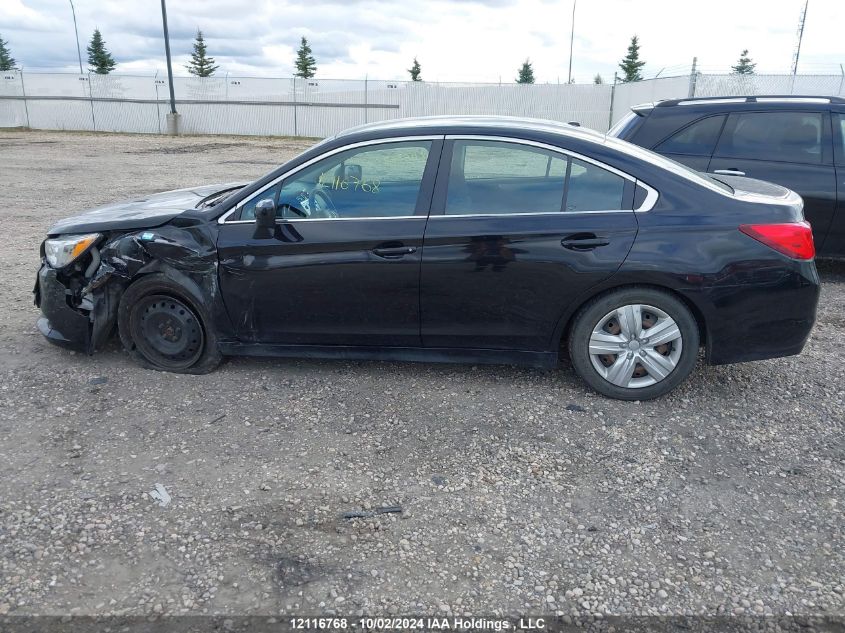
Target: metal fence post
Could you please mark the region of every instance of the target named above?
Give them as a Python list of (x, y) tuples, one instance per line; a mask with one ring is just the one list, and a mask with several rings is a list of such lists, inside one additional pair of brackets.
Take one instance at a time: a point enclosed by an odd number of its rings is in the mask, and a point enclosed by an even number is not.
[(694, 57), (693, 59), (690, 77), (688, 94), (688, 98), (692, 98), (695, 96), (697, 76), (697, 57)]
[(21, 68), (19, 72), (20, 79), (21, 83), (21, 90), (22, 94), (26, 120), (26, 128), (31, 129), (29, 114), (25, 89), (23, 68)]
[(612, 127), (614, 111), (614, 105), (616, 85), (619, 73), (615, 72), (611, 89), (610, 103), (608, 117), (608, 130)]
[(364, 87), (364, 115), (365, 123), (368, 123), (368, 75), (365, 74)]
[(843, 84), (845, 81), (845, 66), (844, 68), (842, 64), (840, 64), (840, 69), (841, 73), (840, 78), (840, 84), (838, 93), (841, 95), (843, 94)]
[(91, 82), (91, 74), (89, 71), (87, 78), (89, 89), (89, 100), (91, 112), (92, 122), (92, 131), (96, 131), (96, 124), (94, 108), (93, 96)]
[(156, 98), (156, 116), (158, 131), (161, 135), (161, 117), (159, 95), (157, 75), (159, 74), (157, 69), (154, 76), (154, 86)]
[(298, 136), (297, 108), (297, 83), (295, 75), (292, 80), (293, 82), (293, 95), (294, 117), (294, 136)]

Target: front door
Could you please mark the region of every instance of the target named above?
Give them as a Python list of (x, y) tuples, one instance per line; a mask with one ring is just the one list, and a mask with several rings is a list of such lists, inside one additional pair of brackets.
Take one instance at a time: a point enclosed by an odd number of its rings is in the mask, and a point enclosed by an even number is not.
[(597, 165), (544, 148), (516, 142), (470, 139), (448, 141), (443, 153), (434, 202), (425, 237), (421, 278), (421, 327), (423, 346), (550, 351), (557, 326), (566, 310), (583, 292), (616, 272), (629, 251), (637, 231), (637, 221), (632, 210), (634, 182)]
[(819, 111), (768, 111), (733, 113), (729, 116), (707, 170), (716, 174), (735, 174), (780, 184), (799, 193), (804, 201), (804, 215), (811, 224), (817, 250), (823, 252), (828, 232), (831, 227), (836, 205), (836, 178), (833, 163), (830, 125), (827, 113)]
[[(310, 345), (366, 345), (419, 346), (419, 273), (423, 237), (431, 195), (433, 178), (442, 142), (435, 138), (423, 139), (365, 144), (338, 152), (309, 165), (255, 195), (221, 227), (218, 241), (221, 293), (239, 339), (245, 342)], [(254, 205), (268, 197), (278, 206), (275, 230), (255, 228)]]

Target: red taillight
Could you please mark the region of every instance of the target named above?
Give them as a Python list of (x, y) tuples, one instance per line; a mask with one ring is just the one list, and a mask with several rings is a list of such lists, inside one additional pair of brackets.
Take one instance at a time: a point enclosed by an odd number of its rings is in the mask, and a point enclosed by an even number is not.
[(739, 227), (740, 231), (781, 253), (795, 259), (810, 260), (815, 256), (815, 251), (811, 227), (807, 221), (792, 223), (768, 224), (744, 224)]

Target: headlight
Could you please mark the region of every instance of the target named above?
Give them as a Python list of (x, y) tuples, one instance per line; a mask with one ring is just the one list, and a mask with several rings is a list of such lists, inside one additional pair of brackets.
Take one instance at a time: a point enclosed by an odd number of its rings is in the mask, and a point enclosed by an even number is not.
[(58, 238), (46, 240), (44, 244), (44, 250), (47, 261), (52, 268), (62, 268), (70, 264), (89, 249), (102, 235), (98, 233), (91, 233), (93, 234), (63, 236)]

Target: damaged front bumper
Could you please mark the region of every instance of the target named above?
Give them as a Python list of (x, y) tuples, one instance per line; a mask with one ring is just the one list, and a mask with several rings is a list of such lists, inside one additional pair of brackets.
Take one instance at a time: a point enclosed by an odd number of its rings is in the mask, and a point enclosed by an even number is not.
[(219, 299), (216, 269), (216, 240), (205, 222), (185, 221), (183, 226), (165, 225), (155, 229), (109, 234), (78, 262), (63, 269), (53, 269), (43, 258), (34, 291), (36, 306), (40, 307), (42, 315), (37, 322), (38, 329), (49, 341), (61, 346), (92, 354), (106, 343), (115, 329), (120, 301), (125, 290), (137, 277), (150, 273), (161, 273), (179, 285), (192, 303), (206, 308), (216, 323), (225, 312)]
[(80, 311), (71, 307), (68, 303), (71, 291), (57, 279), (57, 271), (44, 264), (39, 271), (34, 291), (36, 306), (41, 308), (42, 314), (36, 325), (40, 332), (51, 342), (60, 346), (88, 353), (91, 342), (91, 318)]

